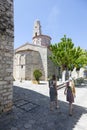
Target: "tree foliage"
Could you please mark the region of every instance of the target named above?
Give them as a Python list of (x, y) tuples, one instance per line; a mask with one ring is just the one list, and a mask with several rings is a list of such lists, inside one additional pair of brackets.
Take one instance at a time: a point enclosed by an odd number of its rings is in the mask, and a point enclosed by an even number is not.
[(71, 38), (66, 38), (66, 35), (64, 35), (64, 36), (59, 43), (53, 44), (51, 44), (50, 49), (52, 51), (52, 55), (50, 57), (51, 60), (58, 66), (62, 68), (62, 70), (67, 69), (71, 70), (75, 67), (77, 68), (81, 67), (85, 64), (86, 64), (87, 59), (86, 56), (87, 53), (84, 51), (79, 47), (74, 47), (74, 43), (73, 43)]

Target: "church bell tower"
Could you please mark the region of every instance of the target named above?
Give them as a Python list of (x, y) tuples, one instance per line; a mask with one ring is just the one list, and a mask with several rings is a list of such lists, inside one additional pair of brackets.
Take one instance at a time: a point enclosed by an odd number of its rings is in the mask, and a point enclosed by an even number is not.
[(41, 35), (41, 28), (40, 21), (38, 20), (36, 20), (34, 24), (33, 34), (33, 38), (34, 37)]
[(42, 46), (49, 47), (51, 43), (51, 37), (47, 36), (48, 35), (43, 35), (41, 31), (41, 27), (39, 19), (38, 21), (37, 19), (34, 23), (33, 34), (32, 43), (35, 45)]

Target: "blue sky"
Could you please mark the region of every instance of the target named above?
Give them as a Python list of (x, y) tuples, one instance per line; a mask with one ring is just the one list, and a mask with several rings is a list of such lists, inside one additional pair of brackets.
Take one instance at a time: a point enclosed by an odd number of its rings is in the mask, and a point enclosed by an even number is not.
[(42, 34), (50, 36), (52, 39), (51, 43), (53, 44), (56, 43), (60, 42), (60, 40), (66, 33), (67, 38), (71, 38), (72, 40), (72, 41), (76, 47), (79, 46), (84, 49), (87, 49), (87, 0), (14, 0), (14, 37), (15, 35), (14, 44), (14, 48), (16, 48), (26, 43), (27, 42), (32, 43), (33, 28), (35, 20), (37, 19), (41, 21), (40, 22), (42, 27)]

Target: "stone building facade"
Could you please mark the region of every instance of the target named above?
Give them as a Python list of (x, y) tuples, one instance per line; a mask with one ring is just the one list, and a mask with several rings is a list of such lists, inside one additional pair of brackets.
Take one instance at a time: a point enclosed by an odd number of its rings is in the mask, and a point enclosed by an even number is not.
[(13, 15), (13, 0), (0, 0), (0, 113), (10, 110), (12, 107), (12, 101), (13, 89), (12, 91), (13, 83), (13, 48), (14, 36), (14, 32)]
[(35, 20), (33, 32), (32, 44), (28, 43), (25, 44), (15, 50), (14, 61), (14, 79), (17, 80), (33, 80), (34, 78), (33, 73), (35, 69), (37, 69), (41, 70), (42, 74), (41, 80), (47, 80), (48, 77), (55, 73), (56, 75), (57, 71), (57, 70), (55, 66), (49, 58), (49, 57), (51, 53), (51, 50), (50, 52), (49, 47), (51, 43), (51, 37), (42, 34), (41, 29), (40, 21), (37, 20), (36, 22)]

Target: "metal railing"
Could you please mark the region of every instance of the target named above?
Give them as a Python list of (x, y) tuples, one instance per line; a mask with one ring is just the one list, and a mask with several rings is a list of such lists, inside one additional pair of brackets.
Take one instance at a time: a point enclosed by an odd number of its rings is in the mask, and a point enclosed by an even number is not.
[(63, 83), (62, 83), (58, 85), (57, 86), (57, 90), (61, 89), (65, 87), (66, 87), (66, 82), (65, 82)]

